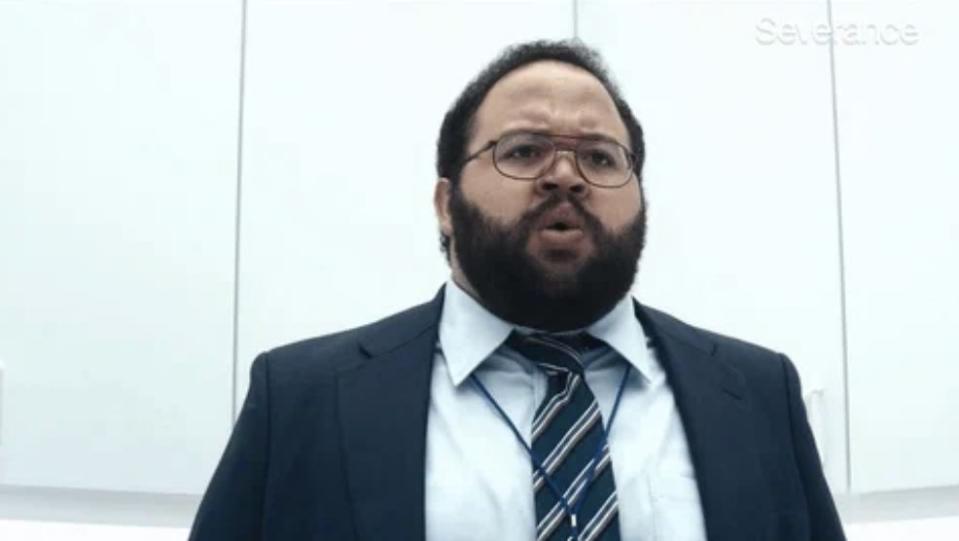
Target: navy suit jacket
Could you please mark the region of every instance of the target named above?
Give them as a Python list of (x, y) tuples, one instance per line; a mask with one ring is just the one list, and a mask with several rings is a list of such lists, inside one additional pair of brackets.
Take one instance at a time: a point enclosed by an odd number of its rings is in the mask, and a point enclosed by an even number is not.
[[(364, 327), (284, 346), (259, 355), (252, 365), (249, 391), (230, 439), (199, 508), (190, 541), (305, 540), (392, 541), (425, 539), (425, 447), (431, 374), (443, 295), (442, 288), (434, 300)], [(709, 541), (831, 541), (845, 538), (824, 477), (803, 406), (797, 372), (787, 357), (750, 344), (695, 328), (636, 302), (636, 313), (666, 372), (686, 431)]]

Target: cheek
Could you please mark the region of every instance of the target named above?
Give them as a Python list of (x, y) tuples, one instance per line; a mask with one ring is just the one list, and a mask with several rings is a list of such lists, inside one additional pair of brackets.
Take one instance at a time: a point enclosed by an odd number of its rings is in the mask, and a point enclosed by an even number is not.
[(464, 177), (462, 187), (463, 193), (468, 201), (480, 208), (487, 215), (496, 218), (502, 223), (511, 223), (526, 210), (530, 204), (530, 187), (524, 183), (496, 176), (482, 178), (472, 177), (467, 181)]
[(605, 193), (595, 198), (597, 207), (595, 210), (607, 227), (613, 230), (619, 230), (631, 222), (643, 206), (638, 187), (634, 185)]

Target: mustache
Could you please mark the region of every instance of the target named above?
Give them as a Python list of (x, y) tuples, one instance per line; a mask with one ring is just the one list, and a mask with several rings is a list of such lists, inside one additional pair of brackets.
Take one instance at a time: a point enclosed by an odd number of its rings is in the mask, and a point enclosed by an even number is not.
[(584, 222), (584, 229), (593, 234), (604, 232), (604, 227), (598, 218), (587, 210), (583, 204), (578, 198), (562, 192), (554, 191), (547, 199), (534, 208), (527, 211), (517, 220), (517, 228), (524, 236), (528, 234), (534, 229), (534, 225), (546, 214), (564, 203), (569, 203), (577, 214)]

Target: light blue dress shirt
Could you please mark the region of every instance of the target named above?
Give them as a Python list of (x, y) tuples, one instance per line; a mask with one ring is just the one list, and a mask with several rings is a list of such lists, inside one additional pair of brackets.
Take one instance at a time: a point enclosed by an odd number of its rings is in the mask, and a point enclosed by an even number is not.
[[(501, 345), (516, 326), (496, 317), (450, 280), (447, 284), (432, 375), (427, 435), (426, 472), (426, 536), (428, 541), (530, 541), (536, 538), (531, 462), (528, 453), (498, 413), (468, 378), (473, 373), (480, 379), (528, 442), (534, 413), (547, 392), (547, 377), (534, 365)], [(608, 440), (619, 502), (620, 531), (624, 540), (701, 541), (706, 539), (698, 490), (683, 427), (666, 377), (652, 350), (647, 347), (644, 331), (635, 316), (632, 299), (627, 295), (610, 312), (585, 330), (613, 347), (620, 355), (603, 355), (586, 365), (585, 379), (598, 401), (605, 422), (609, 417), (627, 362), (633, 366)]]

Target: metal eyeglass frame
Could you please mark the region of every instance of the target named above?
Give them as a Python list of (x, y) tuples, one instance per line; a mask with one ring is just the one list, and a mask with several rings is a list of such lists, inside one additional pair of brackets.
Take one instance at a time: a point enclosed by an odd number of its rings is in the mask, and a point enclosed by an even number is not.
[[(497, 139), (491, 140), (478, 150), (461, 161), (458, 168), (461, 169), (469, 162), (488, 150), (493, 149), (505, 138), (516, 135), (527, 134), (541, 137), (549, 141), (553, 147), (552, 159), (537, 176), (529, 177), (520, 177), (503, 172), (497, 162), (495, 150), (492, 159), (495, 169), (502, 175), (516, 180), (529, 181), (535, 180), (554, 167), (560, 151), (573, 151), (574, 158), (573, 162), (579, 175), (590, 185), (600, 188), (616, 189), (628, 184), (634, 175), (635, 158), (632, 152), (623, 145), (616, 141), (605, 137), (556, 134), (549, 134), (541, 132), (523, 130), (503, 134)], [(583, 141), (601, 141), (613, 144), (619, 147), (624, 151), (629, 163), (625, 177), (621, 183), (615, 185), (599, 184), (592, 181), (583, 171), (579, 162), (580, 158), (579, 149)], [(553, 138), (573, 139), (577, 141), (572, 147), (561, 148)]]

